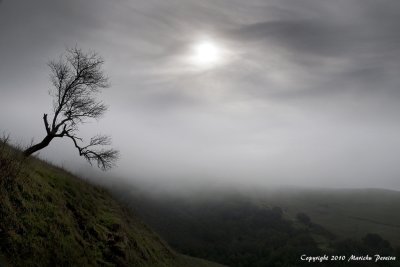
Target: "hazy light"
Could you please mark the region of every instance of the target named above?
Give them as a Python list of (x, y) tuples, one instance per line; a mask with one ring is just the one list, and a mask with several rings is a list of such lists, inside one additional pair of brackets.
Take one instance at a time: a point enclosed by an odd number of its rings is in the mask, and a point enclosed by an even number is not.
[(209, 40), (204, 40), (194, 44), (191, 49), (189, 59), (190, 63), (198, 67), (203, 68), (208, 68), (213, 67), (223, 62), (223, 49), (216, 42)]

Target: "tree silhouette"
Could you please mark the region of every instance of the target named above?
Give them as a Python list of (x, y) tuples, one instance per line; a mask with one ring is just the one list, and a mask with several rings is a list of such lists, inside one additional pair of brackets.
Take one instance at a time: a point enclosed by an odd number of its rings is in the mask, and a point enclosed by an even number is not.
[(35, 144), (31, 146), (24, 151), (24, 155), (28, 157), (34, 153), (48, 146), (54, 138), (61, 138), (65, 137), (71, 139), (78, 151), (80, 156), (82, 156), (91, 164), (96, 161), (98, 167), (105, 171), (113, 166), (118, 157), (119, 152), (111, 148), (103, 148), (111, 144), (111, 140), (109, 136), (101, 135), (96, 135), (92, 137), (88, 145), (82, 145), (83, 139), (77, 135), (78, 129), (80, 125), (90, 119), (97, 119), (101, 117), (107, 109), (107, 105), (95, 98), (101, 89), (109, 87), (108, 79), (104, 74), (102, 68), (104, 61), (98, 54), (94, 52), (85, 53), (76, 47), (72, 49), (68, 49), (66, 55), (58, 60), (50, 62), (52, 88), (49, 93), (53, 98), (53, 111), (54, 113), (49, 123), (48, 114), (43, 115), (44, 126), (47, 134), (40, 143)]

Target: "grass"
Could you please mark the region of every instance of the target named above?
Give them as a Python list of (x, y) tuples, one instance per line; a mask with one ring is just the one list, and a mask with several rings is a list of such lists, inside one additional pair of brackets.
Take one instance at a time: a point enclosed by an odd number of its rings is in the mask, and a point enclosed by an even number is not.
[(213, 263), (191, 258), (177, 254), (158, 236), (111, 196), (106, 190), (92, 185), (59, 168), (36, 159), (23, 160), (18, 151), (1, 142), (0, 149), (0, 266), (137, 266), (166, 267), (170, 266), (179, 267), (212, 267), (220, 266)]

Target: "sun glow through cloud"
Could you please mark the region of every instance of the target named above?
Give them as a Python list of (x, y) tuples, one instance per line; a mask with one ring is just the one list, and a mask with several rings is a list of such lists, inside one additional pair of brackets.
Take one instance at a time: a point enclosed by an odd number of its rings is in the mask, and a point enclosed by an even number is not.
[(222, 46), (216, 42), (212, 40), (203, 40), (193, 44), (189, 52), (189, 63), (194, 66), (202, 69), (206, 68), (211, 68), (221, 64), (224, 62), (226, 54)]

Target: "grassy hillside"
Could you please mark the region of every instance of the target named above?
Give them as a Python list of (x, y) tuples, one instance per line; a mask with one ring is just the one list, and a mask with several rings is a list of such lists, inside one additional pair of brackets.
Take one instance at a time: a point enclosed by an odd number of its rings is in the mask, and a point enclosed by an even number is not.
[(113, 199), (111, 195), (103, 189), (89, 184), (58, 168), (45, 163), (36, 159), (21, 162), (17, 152), (0, 142), (0, 262), (0, 266), (149, 266), (216, 267), (221, 265), (180, 255), (171, 250), (168, 245), (155, 234), (130, 212)]

